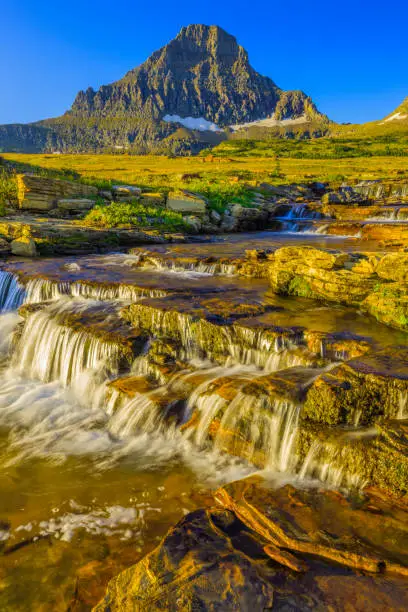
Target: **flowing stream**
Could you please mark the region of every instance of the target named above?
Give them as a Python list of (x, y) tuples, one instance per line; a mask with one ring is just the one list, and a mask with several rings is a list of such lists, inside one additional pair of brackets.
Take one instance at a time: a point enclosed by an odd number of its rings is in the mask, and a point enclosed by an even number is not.
[[(341, 354), (328, 357), (324, 344), (312, 352), (305, 338), (304, 323), (313, 328), (317, 322), (323, 332), (349, 325), (348, 309), (328, 311), (301, 300), (268, 296), (268, 282), (235, 278), (236, 268), (229, 264), (205, 264), (199, 269), (169, 258), (164, 266), (162, 258), (140, 269), (137, 258), (117, 255), (68, 262), (64, 268), (50, 261), (36, 262), (41, 271), (33, 274), (29, 264), (21, 264), (15, 271), (0, 270), (0, 548), (3, 552), (1, 567), (0, 609), (66, 610), (75, 596), (86, 611), (102, 597), (107, 580), (151, 550), (171, 525), (192, 509), (211, 503), (211, 490), (223, 483), (241, 478), (262, 468), (285, 480), (318, 480), (331, 486), (361, 486), (358, 476), (342, 473), (339, 451), (314, 444), (302, 464), (296, 454), (296, 436), (306, 388), (318, 374), (332, 368)], [(251, 326), (242, 315), (234, 322), (216, 313), (239, 294), (246, 305), (250, 299), (259, 310), (259, 326)], [(398, 342), (398, 334), (354, 317), (355, 333), (374, 335), (376, 341)], [(131, 303), (133, 310), (133, 328), (126, 315)], [(176, 301), (170, 309), (164, 307), (168, 295)]]

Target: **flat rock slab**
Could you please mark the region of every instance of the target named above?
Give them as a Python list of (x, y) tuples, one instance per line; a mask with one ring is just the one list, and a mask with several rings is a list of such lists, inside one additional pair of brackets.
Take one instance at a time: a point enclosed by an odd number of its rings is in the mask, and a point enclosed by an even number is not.
[(197, 214), (202, 215), (206, 213), (206, 204), (205, 200), (201, 197), (187, 193), (183, 192), (181, 193), (171, 193), (168, 195), (166, 207), (171, 210), (173, 210), (182, 213), (186, 213)]
[(44, 211), (48, 211), (55, 207), (57, 200), (64, 198), (93, 196), (97, 195), (98, 191), (96, 187), (76, 182), (44, 177), (32, 174), (17, 174), (18, 197), (19, 207), (22, 209)]

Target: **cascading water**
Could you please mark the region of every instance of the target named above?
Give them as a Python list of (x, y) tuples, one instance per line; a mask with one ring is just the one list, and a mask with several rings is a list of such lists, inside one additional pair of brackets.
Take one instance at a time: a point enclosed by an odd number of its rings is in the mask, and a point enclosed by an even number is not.
[(4, 271), (0, 271), (0, 312), (5, 312), (15, 310), (25, 301), (25, 289), (19, 282), (15, 275), (9, 272)]
[(177, 273), (184, 273), (189, 272), (193, 273), (213, 276), (217, 275), (234, 276), (237, 272), (237, 266), (234, 264), (228, 264), (220, 262), (212, 262), (210, 263), (198, 260), (190, 262), (188, 261), (168, 259), (149, 256), (144, 261), (144, 267), (151, 267), (157, 270), (165, 271), (169, 271)]
[[(328, 442), (314, 441), (299, 471), (298, 478), (301, 482), (307, 479), (316, 479), (332, 488), (361, 489), (365, 483), (364, 479), (360, 473), (353, 472), (347, 469), (346, 460), (347, 448)], [(367, 435), (372, 435), (370, 430)]]
[(299, 204), (291, 207), (290, 208), (286, 215), (276, 218), (282, 223), (282, 231), (287, 232), (304, 232), (313, 230), (312, 221), (323, 218), (323, 215), (319, 211), (311, 210), (307, 204)]
[(368, 181), (354, 186), (353, 190), (362, 196), (368, 199), (378, 200), (385, 198), (408, 198), (408, 183), (392, 184), (388, 184), (381, 182), (370, 182)]
[[(28, 373), (31, 378), (36, 378), (44, 382), (57, 380), (65, 387), (86, 370), (98, 368), (103, 364), (112, 373), (118, 371), (121, 354), (118, 345), (113, 342), (104, 340), (93, 335), (84, 330), (78, 330), (62, 324), (58, 321), (63, 315), (72, 311), (72, 300), (62, 300), (40, 311), (32, 313), (26, 321), (13, 358), (13, 366), (22, 373)], [(83, 308), (83, 304), (79, 303), (76, 308)]]
[(103, 301), (110, 300), (128, 300), (135, 302), (146, 297), (164, 297), (166, 292), (159, 289), (141, 288), (128, 285), (119, 284), (113, 285), (95, 285), (83, 282), (60, 282), (42, 278), (35, 278), (28, 281), (26, 289), (26, 297), (25, 301), (28, 303), (39, 303), (45, 301), (56, 300), (66, 296), (89, 298)]

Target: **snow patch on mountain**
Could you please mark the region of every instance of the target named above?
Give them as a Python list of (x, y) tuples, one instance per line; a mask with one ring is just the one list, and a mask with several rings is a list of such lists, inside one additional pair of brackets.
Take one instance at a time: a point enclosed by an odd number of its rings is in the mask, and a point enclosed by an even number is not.
[(308, 117), (304, 114), (300, 116), (295, 118), (290, 118), (282, 120), (278, 120), (273, 117), (274, 116), (254, 121), (230, 126), (233, 131), (237, 131), (242, 129), (256, 126), (261, 127), (283, 127), (287, 126), (292, 125), (302, 124), (308, 121)]
[(174, 115), (166, 114), (163, 118), (164, 121), (172, 123), (178, 123), (189, 129), (201, 131), (222, 131), (214, 122), (209, 121), (202, 117), (197, 118), (189, 117), (181, 117), (178, 115)]
[(399, 112), (395, 113), (395, 114), (384, 120), (384, 122), (387, 122), (395, 120), (402, 120), (408, 118), (408, 115), (404, 115)]

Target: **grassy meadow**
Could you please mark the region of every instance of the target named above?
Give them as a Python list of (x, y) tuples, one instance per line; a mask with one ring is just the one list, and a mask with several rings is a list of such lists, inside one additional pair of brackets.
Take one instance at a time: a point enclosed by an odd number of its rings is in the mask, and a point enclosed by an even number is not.
[(44, 172), (74, 178), (103, 186), (113, 182), (119, 182), (133, 184), (147, 189), (167, 192), (173, 189), (182, 187), (206, 193), (225, 191), (225, 197), (244, 195), (243, 184), (258, 185), (265, 181), (273, 184), (284, 183), (318, 181), (337, 183), (344, 181), (353, 182), (364, 179), (408, 180), (408, 158), (403, 156), (385, 156), (357, 157), (334, 159), (317, 159), (263, 156), (259, 154), (255, 156), (219, 156), (215, 155), (171, 158), (163, 156), (143, 156), (96, 154), (2, 154), (6, 160)]

